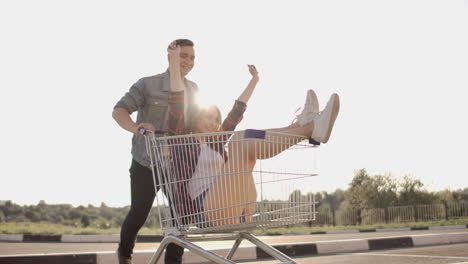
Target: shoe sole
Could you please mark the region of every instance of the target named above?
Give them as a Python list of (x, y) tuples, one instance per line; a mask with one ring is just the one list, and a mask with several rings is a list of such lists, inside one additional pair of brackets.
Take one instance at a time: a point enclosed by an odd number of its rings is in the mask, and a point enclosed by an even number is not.
[(328, 126), (325, 137), (323, 138), (322, 143), (327, 143), (330, 137), (332, 130), (334, 126), (335, 121), (339, 112), (340, 106), (340, 102), (338, 94), (332, 94), (330, 100), (334, 100), (332, 102), (332, 110), (330, 120), (328, 124)]

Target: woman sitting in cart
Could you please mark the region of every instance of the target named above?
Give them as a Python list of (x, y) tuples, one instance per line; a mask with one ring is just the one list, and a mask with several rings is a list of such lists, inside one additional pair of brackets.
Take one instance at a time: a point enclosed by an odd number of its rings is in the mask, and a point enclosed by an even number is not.
[[(211, 136), (198, 136), (173, 139), (178, 142), (173, 149), (173, 167), (177, 181), (172, 201), (176, 212), (186, 225), (190, 221), (201, 227), (225, 225), (251, 221), (255, 209), (257, 196), (252, 173), (257, 159), (269, 159), (302, 140), (299, 136), (296, 142), (292, 141), (287, 144), (276, 145), (266, 152), (255, 151), (255, 140), (242, 140), (245, 133), (235, 132), (230, 139), (231, 134), (215, 134)], [(168, 47), (171, 90), (169, 105), (168, 129), (170, 135), (183, 135), (193, 133), (208, 133), (224, 131), (233, 131), (242, 119), (247, 104), (254, 90), (259, 79), (257, 69), (252, 65), (247, 65), (252, 78), (235, 103), (225, 120), (221, 123), (221, 114), (216, 105), (200, 109), (193, 121), (191, 131), (187, 131), (184, 118), (184, 81), (181, 79), (179, 57), (180, 48), (173, 43)], [(317, 98), (313, 91), (309, 89), (303, 111), (292, 125), (286, 127), (264, 130), (269, 131), (309, 137), (318, 142), (326, 143), (329, 139), (334, 123), (339, 111), (339, 98), (337, 94), (332, 95), (323, 111), (319, 112)], [(266, 134), (266, 143), (270, 135)]]

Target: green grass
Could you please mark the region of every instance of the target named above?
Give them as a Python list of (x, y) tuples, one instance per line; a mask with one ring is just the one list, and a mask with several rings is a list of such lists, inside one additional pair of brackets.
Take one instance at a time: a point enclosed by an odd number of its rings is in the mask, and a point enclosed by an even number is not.
[[(48, 223), (33, 223), (27, 222), (23, 223), (7, 222), (2, 222), (0, 225), (0, 234), (18, 234), (49, 235), (72, 234), (120, 234), (120, 228), (110, 228), (102, 229), (95, 227), (79, 227)], [(273, 235), (293, 233), (301, 233), (324, 232), (334, 230), (347, 230), (366, 229), (389, 228), (419, 227), (428, 226), (464, 225), (468, 225), (468, 218), (460, 219), (445, 221), (419, 222), (397, 223), (367, 225), (353, 226), (355, 225), (342, 226), (314, 226), (310, 227), (304, 226), (294, 226), (286, 228), (258, 229), (254, 233), (258, 235)], [(153, 235), (162, 233), (160, 229), (154, 229), (143, 227), (138, 234), (147, 235)]]
[[(48, 235), (71, 234), (120, 234), (120, 228), (110, 228), (102, 229), (95, 227), (79, 227), (63, 225), (59, 224), (47, 223), (33, 223), (27, 222), (23, 223), (9, 222), (0, 223), (0, 233), (5, 234), (19, 234)], [(158, 229), (150, 229), (145, 227), (141, 229), (140, 234), (160, 234), (162, 230)]]
[(266, 234), (267, 235), (275, 235), (293, 233), (302, 233), (323, 232), (335, 230), (365, 230), (369, 229), (392, 228), (419, 227), (434, 226), (462, 225), (468, 225), (468, 218), (463, 219), (456, 219), (445, 221), (414, 222), (400, 223), (377, 224), (369, 225), (354, 225), (328, 226), (314, 226), (310, 227), (306, 226), (294, 226), (287, 228), (275, 228), (255, 231), (254, 233), (258, 235)]

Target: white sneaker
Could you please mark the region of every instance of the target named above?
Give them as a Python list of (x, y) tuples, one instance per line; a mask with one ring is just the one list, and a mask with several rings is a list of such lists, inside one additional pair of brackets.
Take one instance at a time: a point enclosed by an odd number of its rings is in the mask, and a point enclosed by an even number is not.
[(314, 127), (311, 138), (322, 143), (327, 143), (328, 141), (340, 108), (339, 96), (335, 93), (331, 95), (331, 96), (324, 110), (319, 113), (314, 119)]
[(318, 113), (319, 111), (319, 105), (317, 97), (314, 91), (310, 89), (310, 90), (307, 91), (306, 101), (303, 109), (301, 113), (297, 117), (297, 121), (299, 122), (300, 126), (303, 126), (313, 121), (313, 120)]

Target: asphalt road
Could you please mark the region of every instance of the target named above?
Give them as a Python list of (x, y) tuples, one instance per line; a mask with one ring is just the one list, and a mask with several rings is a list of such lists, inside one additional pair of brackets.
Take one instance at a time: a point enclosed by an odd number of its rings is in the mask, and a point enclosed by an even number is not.
[[(72, 253), (95, 252), (114, 252), (117, 248), (117, 243), (34, 243), (12, 242), (0, 242), (0, 256), (9, 255), (47, 254), (51, 254), (55, 253), (60, 254)], [(468, 232), (468, 229), (450, 229), (448, 230), (428, 230), (404, 232), (383, 232), (361, 233), (331, 234), (316, 235), (264, 236), (259, 236), (258, 238), (270, 245), (298, 243), (306, 243), (322, 241), (327, 241), (349, 239), (355, 239), (383, 237), (406, 236), (411, 235), (459, 232)], [(230, 240), (228, 241), (218, 241), (196, 242), (197, 245), (206, 248), (211, 248), (228, 247), (232, 245), (234, 241)], [(136, 244), (135, 251), (146, 250), (156, 250), (160, 243), (140, 243)], [(248, 242), (243, 242), (243, 245), (252, 245)]]
[[(300, 264), (340, 264), (344, 263), (349, 264), (373, 264), (377, 263), (388, 264), (415, 264), (419, 263), (430, 264), (443, 264), (448, 263), (455, 264), (468, 263), (468, 244), (453, 244), (451, 245), (425, 247), (405, 249), (400, 249), (381, 251), (375, 251), (360, 253), (338, 254), (339, 255), (321, 256), (294, 258), (295, 261)], [(279, 263), (275, 261), (250, 262), (243, 262), (245, 263), (268, 264)]]

